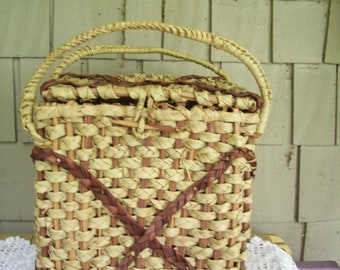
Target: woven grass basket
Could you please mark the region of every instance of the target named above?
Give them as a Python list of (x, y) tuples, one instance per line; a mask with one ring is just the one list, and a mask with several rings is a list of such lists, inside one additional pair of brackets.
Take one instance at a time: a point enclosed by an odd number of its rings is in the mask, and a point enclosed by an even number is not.
[[(35, 144), (32, 154), (37, 174), (35, 184), (36, 197), (35, 220), (35, 235), (38, 251), (36, 269), (245, 269), (247, 251), (246, 242), (250, 237), (251, 191), (256, 163), (254, 152), (256, 139), (262, 134), (265, 127), (271, 102), (271, 94), (267, 79), (259, 63), (248, 51), (229, 39), (210, 33), (161, 23), (147, 22), (120, 22), (96, 28), (75, 37), (51, 53), (38, 68), (24, 90), (21, 113), (23, 127), (31, 133)], [(252, 93), (232, 82), (228, 75), (210, 63), (184, 54), (160, 48), (140, 48), (121, 46), (105, 46), (95, 45), (76, 48), (84, 43), (100, 35), (129, 29), (156, 30), (204, 43), (233, 55), (246, 65), (258, 84), (262, 96)], [(187, 75), (179, 78), (174, 76), (137, 74), (129, 76), (115, 75), (82, 75), (63, 73), (68, 66), (82, 58), (92, 55), (110, 53), (160, 53), (194, 62), (214, 71), (218, 76), (210, 77)], [(54, 62), (58, 62), (51, 74), (51, 79), (42, 84), (40, 88), (44, 102), (36, 104), (36, 92), (43, 78)]]

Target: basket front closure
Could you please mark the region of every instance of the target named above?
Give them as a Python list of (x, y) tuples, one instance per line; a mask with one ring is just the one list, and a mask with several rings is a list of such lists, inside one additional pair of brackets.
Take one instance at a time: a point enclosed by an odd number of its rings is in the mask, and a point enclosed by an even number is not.
[[(153, 108), (154, 102), (160, 102), (168, 99), (163, 95), (162, 86), (156, 84), (142, 85), (138, 85), (131, 87), (127, 87), (128, 95), (133, 99), (138, 101), (133, 119), (133, 123), (121, 123), (124, 125), (131, 126), (132, 134), (139, 139), (143, 140), (149, 136), (151, 132), (150, 127), (152, 125), (148, 125), (147, 121)], [(161, 125), (153, 125), (153, 130), (157, 130), (159, 131), (164, 130), (173, 131), (174, 129), (173, 127)]]
[[(138, 127), (136, 128), (133, 127), (132, 130), (133, 135), (140, 139), (143, 139), (149, 136), (150, 131), (149, 130), (145, 131), (145, 119), (148, 117), (149, 111), (152, 108), (153, 100), (149, 95), (149, 92), (147, 92), (147, 89), (137, 87), (137, 89), (133, 88), (129, 91), (130, 96), (136, 95), (137, 93), (138, 97), (138, 103), (136, 107), (136, 110), (135, 115), (133, 120), (138, 123)], [(147, 101), (147, 109), (145, 109), (145, 104)], [(137, 91), (130, 91), (132, 90), (139, 90)]]
[(44, 161), (61, 166), (79, 179), (80, 183), (85, 187), (93, 192), (97, 199), (101, 200), (103, 204), (107, 207), (111, 214), (115, 215), (123, 223), (127, 230), (136, 240), (136, 241), (129, 251), (116, 268), (122, 270), (127, 269), (140, 252), (149, 247), (180, 270), (195, 270), (190, 263), (183, 255), (179, 253), (173, 248), (160, 243), (156, 237), (159, 235), (164, 225), (169, 222), (172, 216), (177, 212), (199, 192), (207, 187), (210, 183), (211, 179), (216, 179), (220, 178), (236, 158), (245, 157), (252, 167), (256, 167), (255, 157), (249, 149), (243, 148), (237, 148), (227, 154), (227, 158), (218, 163), (202, 178), (191, 185), (184, 191), (173, 201), (168, 204), (165, 208), (156, 214), (150, 226), (146, 229), (138, 224), (121, 204), (99, 180), (92, 175), (89, 171), (75, 163), (74, 161), (63, 155), (57, 153), (50, 149), (44, 148), (40, 148), (36, 146), (32, 152), (32, 158)]

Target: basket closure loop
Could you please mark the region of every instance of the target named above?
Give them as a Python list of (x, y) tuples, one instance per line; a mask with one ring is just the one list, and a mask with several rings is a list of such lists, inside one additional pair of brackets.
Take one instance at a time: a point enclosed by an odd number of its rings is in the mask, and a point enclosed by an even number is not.
[(146, 129), (145, 125), (153, 107), (154, 101), (163, 101), (167, 99), (163, 94), (162, 88), (152, 85), (153, 86), (147, 85), (149, 86), (139, 87), (141, 86), (128, 88), (129, 96), (133, 99), (138, 99), (138, 103), (137, 103), (135, 115), (133, 119), (134, 122), (138, 123), (138, 126), (132, 128), (132, 133), (139, 139), (143, 140), (149, 136), (152, 131), (148, 129)]

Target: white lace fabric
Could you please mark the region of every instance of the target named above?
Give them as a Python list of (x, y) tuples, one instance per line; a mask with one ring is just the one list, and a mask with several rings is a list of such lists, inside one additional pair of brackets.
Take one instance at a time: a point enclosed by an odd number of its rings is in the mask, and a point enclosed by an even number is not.
[(34, 270), (34, 265), (35, 259), (37, 254), (35, 245), (30, 244), (28, 240), (15, 236), (17, 237), (9, 237), (6, 239), (0, 241), (0, 270)]
[[(247, 245), (248, 251), (247, 270), (298, 270), (291, 256), (274, 244), (268, 241), (263, 241), (261, 238), (254, 236)], [(35, 245), (31, 245), (29, 241), (19, 237), (10, 237), (5, 240), (0, 241), (0, 270), (34, 270), (34, 264), (37, 253)]]
[(248, 249), (248, 257), (246, 265), (248, 270), (298, 270), (296, 265), (291, 256), (284, 251), (276, 245), (268, 241), (263, 241), (261, 238), (254, 236), (247, 245)]

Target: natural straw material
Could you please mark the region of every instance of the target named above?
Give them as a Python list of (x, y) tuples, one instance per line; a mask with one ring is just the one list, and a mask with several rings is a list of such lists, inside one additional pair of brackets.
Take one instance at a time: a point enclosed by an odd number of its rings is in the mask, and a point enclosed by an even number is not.
[[(256, 163), (254, 152), (256, 139), (262, 134), (267, 119), (270, 103), (270, 92), (266, 78), (257, 61), (245, 50), (230, 40), (208, 33), (160, 23), (145, 23), (123, 22), (97, 28), (78, 36), (63, 45), (49, 56), (38, 69), (25, 89), (21, 108), (23, 125), (32, 133), (35, 145), (32, 154), (37, 172), (36, 185), (35, 231), (38, 254), (36, 264), (37, 269), (221, 269), (244, 269), (247, 252), (246, 242), (250, 237), (251, 191)], [(57, 58), (78, 45), (101, 34), (126, 29), (153, 29), (189, 38), (218, 47), (234, 55), (247, 65), (259, 84), (261, 97), (235, 84), (228, 75), (208, 62), (175, 52), (159, 48), (137, 48), (121, 46), (86, 46), (74, 51), (62, 58), (51, 74), (51, 79), (42, 84), (40, 88), (44, 102), (35, 105), (35, 93), (42, 77)], [(151, 75), (137, 74), (128, 76), (116, 75), (80, 75), (63, 72), (68, 66), (84, 57), (105, 53), (160, 53), (194, 62), (214, 71), (219, 77)]]
[(175, 266), (179, 269), (194, 269), (190, 262), (180, 253), (172, 247), (161, 244), (156, 237), (161, 234), (164, 225), (172, 219), (173, 215), (180, 211), (185, 204), (187, 203), (201, 191), (206, 189), (211, 183), (212, 179), (220, 178), (226, 170), (236, 158), (245, 158), (255, 166), (254, 158), (246, 148), (235, 150), (229, 153), (228, 160), (221, 161), (211, 169), (208, 172), (204, 177), (186, 188), (176, 199), (167, 204), (167, 206), (156, 214), (152, 222), (146, 230), (135, 221), (129, 213), (115, 197), (110, 192), (101, 181), (97, 179), (88, 171), (63, 155), (54, 152), (50, 149), (43, 149), (36, 147), (33, 150), (32, 157), (36, 159), (46, 161), (52, 164), (56, 164), (70, 172), (71, 174), (79, 179), (82, 185), (92, 191), (97, 199), (100, 200), (113, 216), (123, 223), (129, 234), (135, 238), (135, 243), (129, 250), (125, 256), (115, 269), (127, 269), (133, 261), (142, 251), (148, 247), (161, 256), (163, 260), (166, 260)]
[(211, 70), (232, 84), (232, 81), (228, 74), (211, 63), (198, 58), (187, 55), (174, 51), (169, 50), (162, 48), (146, 48), (127, 46), (121, 46), (97, 45), (93, 46), (89, 45), (81, 48), (69, 54), (62, 59), (55, 68), (53, 72), (52, 78), (57, 79), (64, 70), (73, 63), (76, 62), (85, 57), (90, 56), (101, 54), (113, 54), (122, 53), (139, 54), (143, 53), (148, 54), (156, 53), (170, 56), (193, 62), (198, 64)]
[(140, 29), (149, 30), (155, 30), (193, 40), (210, 45), (215, 48), (226, 52), (234, 56), (242, 62), (249, 70), (254, 77), (260, 89), (264, 103), (261, 113), (260, 121), (257, 128), (257, 137), (264, 133), (271, 104), (271, 93), (269, 84), (266, 76), (258, 60), (245, 49), (233, 41), (224, 37), (208, 32), (157, 22), (119, 22), (102, 26), (90, 30), (75, 37), (62, 45), (50, 54), (37, 69), (25, 88), (20, 109), (22, 124), (25, 129), (29, 130), (34, 139), (36, 144), (48, 146), (50, 144), (49, 141), (43, 138), (37, 133), (34, 125), (32, 116), (35, 99), (36, 91), (41, 80), (53, 63), (60, 57), (74, 48), (101, 35), (114, 32), (132, 29), (136, 30)]

